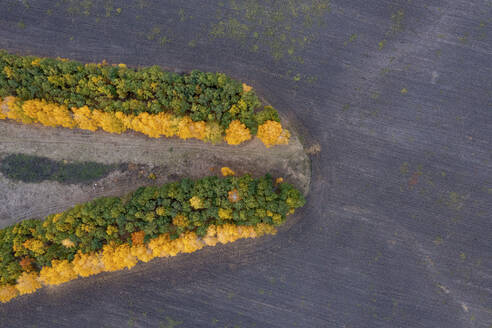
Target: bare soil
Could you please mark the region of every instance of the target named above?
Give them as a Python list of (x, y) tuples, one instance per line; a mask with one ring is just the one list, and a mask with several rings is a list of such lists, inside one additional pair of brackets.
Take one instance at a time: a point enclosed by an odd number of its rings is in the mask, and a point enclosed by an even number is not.
[(232, 146), (225, 144), (212, 145), (196, 140), (182, 140), (175, 138), (166, 138), (152, 139), (138, 133), (129, 132), (119, 135), (99, 131), (93, 132), (76, 129), (54, 128), (37, 125), (25, 125), (11, 121), (0, 121), (0, 157), (8, 153), (20, 153), (47, 157), (55, 160), (90, 161), (108, 164), (130, 163), (126, 169), (117, 169), (105, 177), (90, 184), (65, 184), (49, 181), (38, 183), (28, 183), (13, 181), (0, 174), (0, 227), (4, 227), (20, 220), (30, 218), (37, 218), (65, 210), (77, 204), (102, 196), (121, 196), (145, 185), (161, 184), (187, 177), (198, 178), (208, 175), (220, 175), (220, 167), (229, 166), (238, 174), (248, 173), (258, 176), (270, 173), (276, 177), (282, 177), (307, 193), (310, 180), (310, 168), (309, 161), (298, 138), (294, 135), (288, 145), (277, 146), (267, 149), (257, 138), (238, 146)]
[[(32, 1), (0, 1), (0, 48), (21, 54), (72, 58), (87, 62), (125, 63), (130, 66), (153, 65), (224, 72), (252, 86), (298, 126), (311, 157), (312, 175), (307, 204), (295, 214), (301, 218), (292, 228), (275, 236), (206, 248), (196, 252), (140, 265), (133, 269), (82, 279), (15, 299), (0, 306), (0, 327), (82, 327), (250, 327), (273, 328), (296, 327), (403, 327), (490, 328), (492, 324), (492, 219), (492, 152), (491, 76), (492, 24), (490, 1), (450, 0), (330, 1), (331, 12), (322, 15), (322, 25), (313, 21), (314, 15), (301, 14), (326, 0), (271, 1), (249, 0), (94, 1), (91, 9), (68, 8), (90, 2), (40, 0)], [(105, 2), (114, 6), (110, 13), (102, 7)], [(279, 60), (271, 50), (285, 54)]]

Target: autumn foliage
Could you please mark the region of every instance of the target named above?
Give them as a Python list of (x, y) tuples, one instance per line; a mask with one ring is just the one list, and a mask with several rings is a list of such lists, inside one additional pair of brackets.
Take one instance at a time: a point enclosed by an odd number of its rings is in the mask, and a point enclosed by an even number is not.
[(227, 143), (233, 145), (237, 145), (241, 143), (250, 139), (251, 139), (251, 134), (249, 129), (242, 123), (238, 120), (234, 120), (229, 126), (226, 131), (226, 134), (225, 139)]
[(283, 129), (280, 123), (275, 121), (267, 120), (265, 123), (259, 126), (257, 136), (265, 145), (268, 148), (274, 145), (284, 144), (288, 144), (289, 138), (290, 138), (290, 134), (287, 130)]
[(58, 285), (80, 277), (86, 277), (106, 271), (113, 271), (133, 268), (139, 261), (147, 262), (157, 257), (164, 257), (193, 252), (207, 246), (229, 243), (241, 238), (255, 238), (267, 234), (275, 234), (277, 226), (282, 224), (288, 215), (306, 202), (300, 192), (289, 184), (276, 181), (268, 175), (258, 180), (246, 175), (241, 177), (231, 176), (223, 178), (209, 177), (194, 181), (187, 179), (157, 187), (143, 187), (123, 198), (105, 197), (77, 206), (62, 213), (50, 215), (43, 220), (26, 220), (0, 230), (0, 302), (6, 302), (19, 295), (31, 293), (43, 286)]
[[(234, 80), (221, 73), (207, 73), (196, 71), (183, 75), (167, 72), (156, 66), (137, 69), (132, 69), (123, 64), (109, 65), (105, 62), (98, 64), (84, 64), (74, 61), (13, 55), (0, 50), (0, 97), (8, 98), (5, 108), (0, 111), (0, 119), (9, 119), (28, 124), (36, 123), (53, 127), (76, 128), (93, 131), (100, 129), (110, 133), (121, 133), (131, 129), (153, 138), (177, 136), (182, 139), (194, 138), (209, 142), (218, 142), (224, 139), (228, 144), (237, 145), (248, 140), (261, 131), (266, 146), (287, 143), (289, 136), (288, 132), (282, 129), (277, 111), (271, 105), (259, 110), (261, 104), (252, 87)], [(278, 123), (273, 125), (266, 121)]]
[(103, 112), (99, 110), (91, 110), (86, 106), (79, 108), (74, 107), (69, 110), (65, 105), (50, 104), (43, 100), (32, 100), (22, 101), (14, 97), (8, 97), (3, 112), (4, 117), (13, 120), (26, 124), (39, 123), (46, 126), (72, 128), (76, 128), (93, 131), (100, 129), (107, 132), (119, 134), (128, 130), (140, 132), (152, 138), (177, 136), (182, 139), (194, 138), (206, 141), (216, 142), (222, 139), (220, 130), (216, 124), (192, 121), (188, 116), (178, 117), (168, 113), (150, 114), (145, 112), (138, 115), (127, 115), (120, 112), (113, 113)]
[(224, 176), (231, 176), (235, 175), (235, 173), (231, 168), (227, 167), (222, 167), (221, 170), (221, 174)]

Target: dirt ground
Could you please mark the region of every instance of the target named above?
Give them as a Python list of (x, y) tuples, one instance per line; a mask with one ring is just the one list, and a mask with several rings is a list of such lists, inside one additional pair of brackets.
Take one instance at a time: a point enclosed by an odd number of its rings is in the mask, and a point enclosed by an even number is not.
[[(0, 121), (0, 155), (10, 153), (20, 153), (47, 157), (56, 160), (89, 161), (110, 164), (129, 163), (126, 170), (118, 169), (98, 181), (90, 184), (65, 184), (49, 181), (38, 183), (28, 183), (12, 181), (0, 174), (0, 228), (26, 218), (37, 218), (65, 210), (76, 204), (88, 201), (96, 197), (105, 196), (121, 196), (136, 189), (140, 186), (165, 183), (187, 177), (198, 178), (208, 175), (221, 175), (220, 168), (227, 165), (239, 174), (249, 173), (257, 177), (268, 173), (294, 184), (307, 194), (310, 181), (310, 166), (309, 161), (298, 138), (294, 134), (289, 144), (273, 147), (267, 150), (257, 138), (238, 146), (206, 144), (197, 140), (182, 140), (175, 138), (166, 138), (152, 139), (140, 134), (131, 132), (120, 135), (114, 135), (101, 131), (93, 132), (76, 129), (52, 128), (39, 125), (24, 125), (9, 121)], [(155, 175), (155, 179), (149, 178), (150, 173)]]

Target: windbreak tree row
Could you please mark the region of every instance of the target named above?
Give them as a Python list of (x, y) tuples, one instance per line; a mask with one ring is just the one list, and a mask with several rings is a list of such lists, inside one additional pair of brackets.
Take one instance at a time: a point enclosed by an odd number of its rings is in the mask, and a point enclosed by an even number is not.
[(80, 277), (85, 277), (105, 271), (113, 271), (132, 267), (139, 261), (146, 262), (156, 257), (174, 256), (181, 252), (192, 252), (205, 246), (231, 242), (241, 238), (254, 238), (266, 234), (274, 234), (276, 230), (295, 209), (304, 205), (305, 201), (300, 191), (281, 179), (274, 180), (269, 175), (256, 179), (246, 175), (241, 177), (230, 176), (225, 178), (207, 177), (197, 180), (186, 179), (158, 187), (143, 187), (124, 197), (104, 197), (74, 207), (62, 213), (51, 215), (42, 220), (33, 219), (24, 221), (0, 230), (0, 302), (6, 302), (19, 295), (30, 293), (44, 285), (56, 285)]
[[(123, 64), (109, 65), (105, 62), (97, 64), (86, 64), (60, 58), (56, 59), (14, 55), (0, 50), (0, 97), (16, 97), (9, 104), (15, 104), (14, 108), (9, 107), (0, 114), (0, 118), (8, 118), (27, 123), (43, 123), (50, 119), (49, 115), (59, 115), (51, 121), (59, 121), (55, 126), (93, 130), (100, 128), (111, 133), (120, 133), (128, 129), (139, 131), (153, 137), (179, 135), (179, 128), (187, 128), (200, 131), (188, 135), (207, 141), (214, 141), (226, 134), (225, 140), (231, 144), (239, 144), (257, 134), (267, 146), (286, 143), (289, 137), (288, 132), (282, 130), (278, 113), (273, 107), (267, 106), (261, 109), (261, 103), (252, 88), (233, 79), (222, 73), (212, 73), (196, 71), (183, 75), (164, 71), (158, 66), (133, 69)], [(35, 101), (27, 104), (28, 109), (23, 108), (26, 101)], [(76, 119), (85, 121), (77, 124)], [(192, 124), (202, 124), (198, 128)]]

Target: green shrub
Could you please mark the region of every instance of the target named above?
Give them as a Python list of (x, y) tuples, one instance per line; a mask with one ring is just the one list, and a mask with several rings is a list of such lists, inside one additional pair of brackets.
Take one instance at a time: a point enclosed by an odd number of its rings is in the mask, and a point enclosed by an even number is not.
[(116, 167), (113, 165), (107, 165), (91, 162), (67, 163), (56, 161), (43, 157), (20, 154), (11, 154), (0, 160), (0, 172), (7, 177), (11, 179), (26, 182), (41, 182), (45, 180), (50, 180), (68, 184), (77, 183), (90, 182), (102, 178)]

